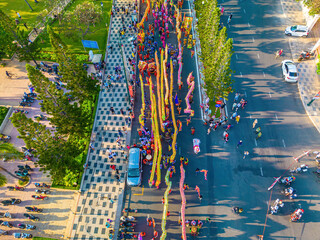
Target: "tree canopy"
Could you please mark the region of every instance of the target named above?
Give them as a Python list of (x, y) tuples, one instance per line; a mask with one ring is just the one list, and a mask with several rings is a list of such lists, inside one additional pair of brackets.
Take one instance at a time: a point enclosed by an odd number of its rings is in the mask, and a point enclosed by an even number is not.
[(320, 14), (320, 0), (303, 0), (303, 2), (310, 10), (309, 12), (311, 15), (316, 14)]

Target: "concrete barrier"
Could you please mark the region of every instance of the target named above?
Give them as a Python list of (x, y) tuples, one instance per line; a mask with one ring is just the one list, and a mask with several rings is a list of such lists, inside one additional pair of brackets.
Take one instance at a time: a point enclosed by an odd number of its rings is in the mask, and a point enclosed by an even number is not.
[(10, 118), (13, 111), (13, 107), (10, 107), (7, 113), (5, 118), (2, 123), (0, 127), (0, 133), (4, 133), (3, 132), (9, 120), (9, 118)]

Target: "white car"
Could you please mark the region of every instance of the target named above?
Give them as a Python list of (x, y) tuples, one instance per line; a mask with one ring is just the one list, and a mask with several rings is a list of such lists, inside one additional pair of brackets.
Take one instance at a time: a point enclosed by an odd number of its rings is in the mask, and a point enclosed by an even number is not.
[(307, 37), (309, 33), (309, 31), (307, 27), (308, 26), (296, 25), (294, 26), (290, 26), (286, 28), (285, 33), (286, 35), (291, 36), (304, 37), (302, 36)]
[(283, 61), (282, 62), (282, 68), (284, 80), (287, 82), (296, 82), (298, 81), (298, 77), (297, 68), (293, 61), (289, 60), (285, 60)]

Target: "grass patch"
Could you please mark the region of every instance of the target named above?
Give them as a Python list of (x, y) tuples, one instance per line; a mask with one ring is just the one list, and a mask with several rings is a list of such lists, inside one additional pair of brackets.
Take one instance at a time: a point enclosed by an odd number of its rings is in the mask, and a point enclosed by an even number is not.
[[(28, 31), (30, 31), (36, 26), (38, 21), (37, 17), (41, 11), (45, 10), (45, 5), (43, 1), (39, 0), (38, 3), (35, 3), (34, 0), (28, 0), (28, 2), (32, 8), (33, 10), (32, 12), (25, 1), (26, 0), (0, 0), (0, 9), (4, 11), (11, 19), (19, 19), (20, 22), (21, 28), (26, 29), (23, 25), (23, 23), (26, 23), (28, 27)], [(21, 15), (22, 19), (21, 21), (17, 16), (16, 12), (17, 12)]]
[(21, 186), (25, 186), (29, 181), (30, 178), (27, 176), (22, 177), (20, 178), (24, 180), (18, 180), (18, 184)]
[(1, 106), (0, 107), (0, 125), (1, 125), (6, 116), (7, 112), (8, 112), (9, 108)]
[(211, 115), (215, 115), (215, 118), (219, 118), (221, 115), (220, 108), (215, 107), (215, 103), (216, 104), (214, 101), (210, 101), (209, 104), (209, 108), (211, 111)]
[(4, 186), (7, 182), (7, 181), (6, 177), (2, 174), (0, 174), (0, 187)]
[[(57, 185), (54, 183), (52, 183), (51, 187), (53, 188), (62, 189), (77, 190), (79, 190), (80, 186), (80, 184), (77, 185), (77, 187), (67, 186)], [(81, 177), (80, 180), (81, 182)]]
[[(84, 37), (84, 40), (92, 40), (98, 42), (99, 50), (96, 49), (84, 48), (81, 41), (82, 39), (79, 37), (69, 37), (64, 34), (62, 26), (59, 25), (59, 21), (56, 21), (51, 25), (54, 31), (59, 33), (59, 35), (64, 43), (66, 44), (71, 52), (78, 55), (85, 54), (88, 59), (88, 51), (92, 49), (94, 53), (104, 54), (106, 49), (107, 36), (109, 27), (111, 7), (112, 7), (112, 0), (104, 0), (100, 1), (93, 1), (96, 5), (100, 6), (101, 2), (103, 3), (103, 14), (101, 23), (97, 24), (94, 28), (91, 28), (96, 32), (88, 34)], [(49, 57), (53, 51), (48, 35), (45, 30), (41, 35), (38, 40), (43, 52)], [(74, 10), (77, 5), (88, 0), (74, 0), (72, 4), (66, 9), (66, 12)], [(106, 28), (106, 22), (109, 25)], [(78, 58), (83, 58), (82, 56)]]

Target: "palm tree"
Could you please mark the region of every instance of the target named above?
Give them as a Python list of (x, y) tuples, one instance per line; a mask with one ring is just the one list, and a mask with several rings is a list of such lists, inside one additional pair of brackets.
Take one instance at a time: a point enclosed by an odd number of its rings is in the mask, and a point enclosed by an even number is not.
[(11, 159), (21, 159), (23, 157), (23, 153), (17, 150), (13, 144), (9, 143), (2, 143), (4, 144), (0, 144), (0, 158)]
[[(24, 156), (23, 155), (20, 151), (17, 150), (13, 144), (9, 143), (3, 143), (1, 144), (0, 145), (0, 158), (9, 159), (20, 159)], [(6, 177), (0, 173), (0, 186), (1, 186), (5, 185), (7, 181), (6, 182)], [(1, 169), (5, 171), (7, 170), (5, 169), (0, 166), (0, 170)]]

